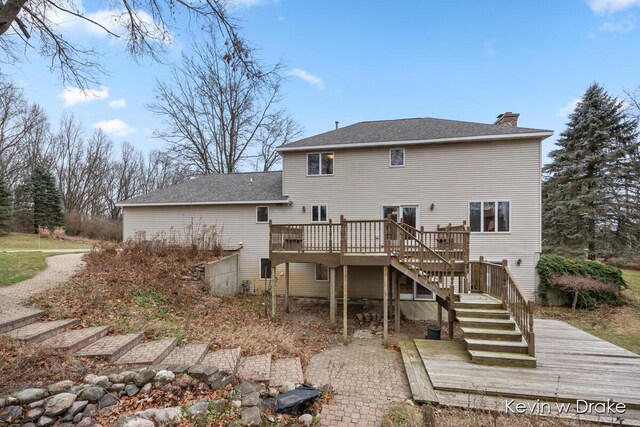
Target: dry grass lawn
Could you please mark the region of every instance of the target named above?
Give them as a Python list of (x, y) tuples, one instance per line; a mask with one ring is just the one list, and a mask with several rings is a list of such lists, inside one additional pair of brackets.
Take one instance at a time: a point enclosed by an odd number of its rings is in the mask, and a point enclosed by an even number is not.
[(624, 305), (615, 307), (603, 306), (588, 310), (577, 310), (573, 313), (570, 308), (562, 307), (538, 307), (536, 316), (561, 320), (580, 328), (591, 334), (634, 352), (640, 355), (640, 271), (634, 270), (623, 270), (623, 276), (629, 287), (621, 292), (626, 301)]
[(91, 249), (97, 242), (79, 238), (74, 238), (66, 237), (62, 239), (43, 238), (36, 234), (22, 233), (10, 233), (0, 237), (0, 251), (7, 250), (35, 250), (74, 249)]
[(31, 278), (47, 268), (46, 258), (60, 254), (54, 253), (30, 252), (22, 252), (20, 253), (0, 253), (0, 287), (8, 286)]

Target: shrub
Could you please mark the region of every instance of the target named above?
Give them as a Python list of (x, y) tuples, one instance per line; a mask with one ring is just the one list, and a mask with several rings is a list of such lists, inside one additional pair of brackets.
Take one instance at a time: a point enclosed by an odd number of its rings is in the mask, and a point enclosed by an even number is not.
[(619, 290), (627, 288), (620, 269), (597, 262), (578, 259), (569, 259), (554, 255), (542, 256), (536, 267), (540, 280), (538, 291), (544, 302), (548, 302), (549, 292), (556, 289), (564, 299), (567, 306), (573, 299), (573, 292), (556, 285), (553, 280), (561, 276), (585, 277), (613, 287), (617, 290), (613, 293), (608, 290), (589, 290), (581, 291), (577, 307), (592, 307), (603, 303), (617, 305), (621, 303)]
[(122, 241), (122, 222), (102, 217), (88, 217), (76, 212), (67, 212), (65, 215), (65, 226), (66, 234), (72, 236), (79, 236), (91, 239), (115, 241)]
[(619, 257), (610, 258), (604, 261), (609, 265), (623, 269), (640, 270), (640, 257), (632, 258)]
[(42, 238), (50, 238), (52, 234), (50, 229), (49, 228), (40, 226), (38, 229), (37, 234)]
[(573, 294), (572, 309), (574, 312), (580, 297), (592, 291), (610, 293), (616, 298), (619, 294), (619, 288), (615, 285), (609, 283), (605, 283), (595, 279), (587, 277), (565, 275), (553, 277), (552, 281), (553, 285), (560, 289)]
[(65, 234), (65, 229), (61, 227), (55, 227), (51, 232), (51, 237), (57, 240), (64, 238)]

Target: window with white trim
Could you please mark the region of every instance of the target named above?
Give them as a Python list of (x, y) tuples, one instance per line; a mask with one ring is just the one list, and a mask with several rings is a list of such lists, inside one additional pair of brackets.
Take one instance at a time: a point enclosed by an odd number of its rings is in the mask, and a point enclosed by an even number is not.
[(271, 277), (271, 262), (269, 258), (265, 258), (261, 257), (259, 260), (259, 268), (260, 270), (259, 275), (260, 279), (270, 279)]
[(494, 232), (511, 232), (510, 201), (474, 201), (469, 203), (469, 217), (470, 231), (475, 232), (491, 233)]
[(333, 175), (334, 152), (322, 152), (320, 153), (307, 153), (307, 175)]
[(312, 219), (311, 217), (312, 222), (324, 222), (328, 221), (328, 207), (325, 203), (320, 205), (312, 205), (311, 213)]
[(325, 265), (320, 263), (316, 263), (315, 266), (315, 280), (325, 282), (329, 281), (329, 267)]
[(259, 223), (265, 223), (269, 222), (269, 207), (267, 206), (260, 206), (256, 207), (256, 222)]
[(391, 148), (389, 151), (389, 163), (390, 167), (405, 167), (405, 148)]

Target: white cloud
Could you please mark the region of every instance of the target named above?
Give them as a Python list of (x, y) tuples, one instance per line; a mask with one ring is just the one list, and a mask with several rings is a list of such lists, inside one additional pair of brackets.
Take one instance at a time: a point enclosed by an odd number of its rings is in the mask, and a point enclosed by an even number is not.
[(120, 119), (113, 119), (111, 120), (103, 120), (98, 122), (94, 124), (94, 127), (103, 130), (105, 133), (113, 135), (122, 137), (127, 136), (136, 131), (136, 129), (132, 127), (122, 120)]
[(623, 33), (627, 33), (633, 30), (636, 26), (636, 19), (632, 16), (628, 16), (626, 19), (618, 21), (608, 21), (603, 23), (599, 30), (599, 31), (604, 32)]
[(613, 13), (628, 9), (629, 8), (640, 5), (640, 0), (587, 0), (588, 5), (594, 13), (600, 14)]
[(116, 99), (108, 102), (109, 107), (114, 108), (122, 108), (126, 107), (126, 100), (122, 98), (118, 99)]
[(109, 88), (102, 85), (101, 89), (88, 89), (84, 90), (76, 87), (67, 87), (57, 96), (64, 101), (63, 106), (69, 107), (77, 104), (91, 102), (93, 101), (107, 99), (109, 96)]
[(580, 101), (580, 100), (581, 99), (577, 98), (568, 102), (566, 105), (559, 109), (557, 113), (556, 112), (556, 117), (562, 118), (566, 118), (568, 115), (574, 111), (577, 105)]
[(256, 6), (260, 6), (272, 4), (278, 4), (280, 0), (227, 0), (227, 4), (232, 7), (243, 8), (250, 8)]
[(306, 71), (299, 68), (293, 68), (288, 74), (298, 78), (299, 78), (308, 83), (322, 89), (324, 88), (324, 84), (321, 78)]

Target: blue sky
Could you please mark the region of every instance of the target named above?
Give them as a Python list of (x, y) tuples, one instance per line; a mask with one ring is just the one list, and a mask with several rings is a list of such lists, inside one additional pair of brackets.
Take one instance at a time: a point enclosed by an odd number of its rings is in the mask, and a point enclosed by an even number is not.
[[(333, 129), (336, 119), (343, 126), (360, 121), (414, 117), (435, 117), (491, 123), (500, 112), (510, 111), (521, 113), (519, 125), (553, 130), (557, 133), (543, 145), (545, 154), (551, 149), (557, 134), (563, 130), (567, 113), (589, 84), (596, 81), (617, 95), (640, 84), (639, 28), (640, 0), (486, 1), (365, 1), (235, 0), (231, 12), (240, 20), (246, 38), (258, 49), (258, 54), (267, 64), (282, 60), (290, 76), (284, 89), (282, 104), (303, 127), (307, 136)], [(54, 123), (64, 111), (82, 118), (87, 130), (100, 125), (118, 143), (126, 139), (142, 150), (165, 147), (164, 143), (151, 137), (151, 131), (163, 124), (144, 107), (152, 100), (155, 79), (168, 79), (169, 65), (144, 61), (137, 65), (124, 52), (120, 44), (85, 26), (67, 24), (63, 30), (71, 37), (99, 50), (110, 73), (88, 97), (62, 85), (58, 77), (49, 71), (45, 62), (31, 53), (29, 62), (5, 71), (23, 86), (29, 99), (43, 105)], [(181, 36), (184, 30), (174, 29), (176, 44), (168, 50), (167, 62), (177, 61), (186, 43)], [(86, 11), (100, 13), (99, 8), (86, 4)]]

